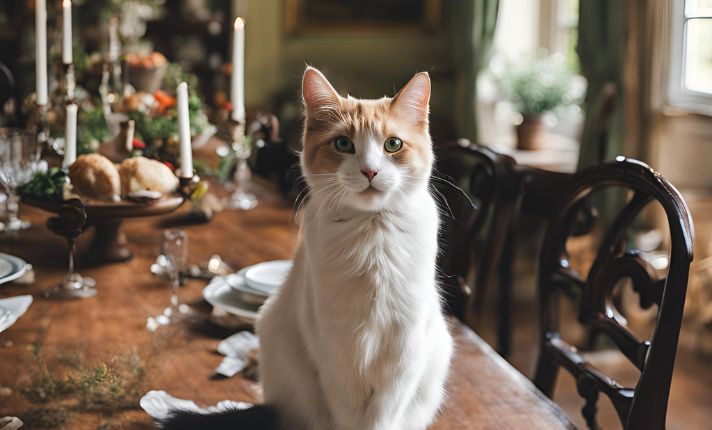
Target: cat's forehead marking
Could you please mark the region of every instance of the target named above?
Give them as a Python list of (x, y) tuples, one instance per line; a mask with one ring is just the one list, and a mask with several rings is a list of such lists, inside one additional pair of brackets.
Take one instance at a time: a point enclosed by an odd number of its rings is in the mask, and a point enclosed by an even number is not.
[(383, 133), (387, 123), (388, 111), (390, 100), (386, 98), (374, 100), (361, 100), (350, 97), (345, 99), (343, 107), (345, 118), (347, 119), (349, 127), (354, 135), (359, 134), (374, 134)]

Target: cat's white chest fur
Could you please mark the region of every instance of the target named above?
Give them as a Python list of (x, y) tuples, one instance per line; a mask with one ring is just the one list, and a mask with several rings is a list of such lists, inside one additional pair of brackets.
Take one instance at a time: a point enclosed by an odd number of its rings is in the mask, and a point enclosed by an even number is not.
[(310, 204), (306, 209), (303, 241), (295, 261), (295, 267), (281, 292), (264, 306), (258, 326), (262, 344), (261, 367), (266, 402), (277, 404), (286, 419), (285, 428), (332, 429), (424, 429), (432, 420), (443, 398), (443, 387), (453, 346), (441, 309), (435, 278), (438, 214), (432, 198), (424, 188), (400, 206), (378, 213), (323, 210), (324, 205)]

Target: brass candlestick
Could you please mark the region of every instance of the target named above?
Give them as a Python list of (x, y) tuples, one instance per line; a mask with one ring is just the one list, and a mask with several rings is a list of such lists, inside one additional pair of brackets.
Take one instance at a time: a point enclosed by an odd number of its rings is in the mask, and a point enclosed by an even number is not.
[(200, 177), (194, 174), (194, 175), (188, 178), (179, 177), (179, 183), (178, 192), (185, 200), (190, 200), (192, 195), (197, 188), (200, 182)]

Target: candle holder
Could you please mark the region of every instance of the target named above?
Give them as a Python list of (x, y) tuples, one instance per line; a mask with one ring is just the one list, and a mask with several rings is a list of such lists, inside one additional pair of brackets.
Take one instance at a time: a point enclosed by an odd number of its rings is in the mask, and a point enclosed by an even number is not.
[(193, 194), (197, 188), (200, 182), (200, 177), (195, 174), (189, 178), (179, 177), (179, 183), (178, 192), (185, 200), (190, 200)]
[(65, 83), (64, 81), (65, 89), (65, 101), (68, 103), (73, 103), (75, 100), (76, 80), (73, 63), (64, 64), (64, 71)]
[(36, 104), (34, 113), (35, 121), (34, 119), (38, 154), (40, 154), (44, 151), (52, 149), (52, 143), (50, 137), (49, 114), (49, 105), (47, 104), (42, 105)]
[(258, 202), (257, 197), (247, 190), (247, 185), (251, 179), (251, 172), (247, 162), (251, 154), (250, 142), (245, 138), (245, 122), (230, 119), (229, 124), (231, 135), (231, 148), (235, 155), (236, 163), (234, 177), (235, 186), (234, 191), (226, 200), (225, 206), (232, 209), (245, 210), (250, 210), (257, 206)]

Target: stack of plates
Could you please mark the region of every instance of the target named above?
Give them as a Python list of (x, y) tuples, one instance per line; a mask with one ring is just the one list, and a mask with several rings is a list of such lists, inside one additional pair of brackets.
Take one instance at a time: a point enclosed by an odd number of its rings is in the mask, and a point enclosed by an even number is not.
[(203, 296), (207, 302), (245, 320), (252, 322), (256, 320), (258, 309), (270, 295), (274, 294), (281, 286), (285, 280), (292, 266), (292, 260), (275, 260), (261, 263), (244, 268), (238, 272), (224, 277), (215, 277), (206, 287), (203, 291)]
[(8, 254), (0, 253), (0, 284), (12, 281), (20, 277), (25, 273), (27, 266), (26, 262), (19, 258)]

